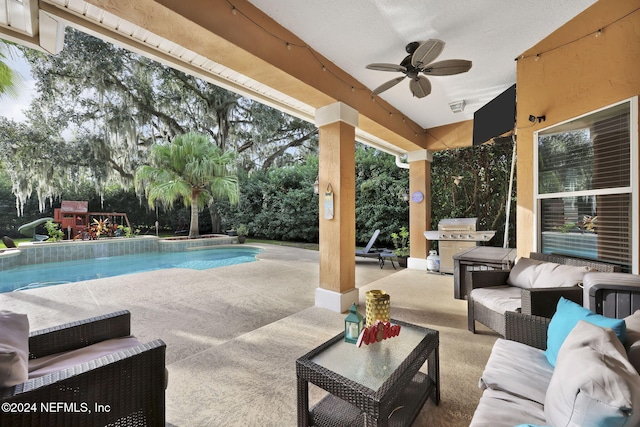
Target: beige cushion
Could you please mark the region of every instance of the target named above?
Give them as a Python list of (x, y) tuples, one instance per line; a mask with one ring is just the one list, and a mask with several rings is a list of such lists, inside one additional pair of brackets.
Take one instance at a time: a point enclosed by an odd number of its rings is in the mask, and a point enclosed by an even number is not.
[(544, 409), (547, 425), (573, 427), (620, 426), (637, 426), (640, 422), (640, 376), (626, 358), (624, 347), (613, 331), (580, 320), (567, 337), (560, 350), (554, 372), (547, 390)]
[(479, 388), (483, 390), (487, 389), (500, 390), (525, 399), (543, 405), (547, 388), (553, 375), (554, 368), (548, 362), (542, 350), (514, 341), (498, 338), (495, 342), (479, 383)]
[(9, 387), (26, 381), (28, 377), (29, 328), (28, 315), (2, 310), (0, 312), (0, 387)]
[(526, 289), (531, 288), (538, 273), (537, 270), (543, 261), (534, 260), (526, 257), (521, 257), (511, 269), (507, 280), (507, 284)]
[(29, 379), (36, 378), (84, 363), (124, 350), (141, 345), (138, 339), (132, 336), (129, 337), (115, 338), (67, 352), (50, 355), (30, 360), (28, 368), (28, 375)]
[(504, 286), (496, 286), (473, 289), (470, 294), (472, 300), (497, 313), (503, 314), (507, 311), (516, 311), (521, 308), (521, 298), (522, 290), (517, 287), (502, 285)]
[(534, 288), (567, 287), (575, 286), (581, 283), (585, 274), (590, 271), (588, 267), (581, 267), (564, 265), (550, 262), (540, 261), (524, 257), (519, 259), (515, 266), (511, 270), (507, 282), (510, 285), (525, 289)]
[[(545, 420), (543, 405), (519, 396), (500, 390), (486, 389), (483, 393), (476, 409), (469, 427), (500, 427), (529, 426), (533, 427), (538, 426), (550, 426)], [(441, 425), (445, 426), (448, 425), (444, 419)]]
[(624, 319), (626, 324), (627, 332), (627, 337), (625, 343), (625, 347), (627, 351), (627, 355), (630, 362), (635, 367), (636, 371), (640, 372), (640, 309), (633, 314)]

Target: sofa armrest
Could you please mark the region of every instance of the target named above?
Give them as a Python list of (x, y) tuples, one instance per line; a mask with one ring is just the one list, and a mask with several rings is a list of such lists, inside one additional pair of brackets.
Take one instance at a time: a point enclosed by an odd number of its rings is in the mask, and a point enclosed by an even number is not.
[(592, 272), (586, 274), (583, 281), (584, 291), (584, 306), (597, 313), (610, 317), (622, 318), (631, 314), (636, 310), (640, 309), (640, 276), (632, 274), (622, 273), (608, 273)]
[(521, 310), (523, 314), (533, 315), (551, 318), (556, 310), (557, 304), (561, 297), (573, 301), (582, 306), (583, 289), (577, 286), (572, 287), (536, 288), (522, 289)]
[(505, 314), (505, 338), (509, 340), (516, 341), (542, 350), (546, 350), (547, 344), (547, 330), (551, 319), (539, 316), (528, 315), (521, 313), (507, 311)]
[(109, 339), (130, 336), (130, 312), (125, 310), (91, 318), (31, 332), (29, 340), (29, 358), (32, 359), (52, 354), (74, 350)]
[(510, 270), (482, 270), (480, 271), (471, 271), (470, 274), (471, 278), (470, 285), (469, 289), (473, 289), (493, 286), (506, 285), (507, 283), (507, 279), (509, 276)]
[[(24, 382), (15, 386), (2, 389), (2, 402), (19, 404), (23, 411), (0, 411), (0, 425), (65, 425), (100, 426), (114, 423), (120, 419), (122, 425), (165, 425), (165, 383), (166, 379), (165, 362), (166, 344), (159, 339), (151, 342), (124, 350), (66, 369)], [(55, 404), (49, 411), (40, 405)], [(96, 405), (102, 405), (102, 411), (96, 409)], [(68, 405), (63, 407), (55, 405)]]

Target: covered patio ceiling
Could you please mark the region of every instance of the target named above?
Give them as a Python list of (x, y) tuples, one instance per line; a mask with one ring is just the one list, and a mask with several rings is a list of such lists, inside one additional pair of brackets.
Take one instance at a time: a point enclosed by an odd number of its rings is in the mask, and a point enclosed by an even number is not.
[[(313, 120), (315, 109), (332, 102), (342, 101), (356, 108), (362, 114), (356, 139), (393, 153), (403, 153), (417, 149), (435, 149), (450, 148), (438, 144), (437, 128), (471, 120), (474, 112), (516, 81), (516, 57), (593, 4), (597, 0), (541, 0), (534, 2), (515, 2), (511, 0), (443, 1), (433, 0), (405, 0), (399, 3), (380, 0), (217, 0), (213, 1), (197, 0), (139, 0), (135, 2), (112, 0), (0, 0), (0, 37), (55, 53), (61, 48), (64, 26), (70, 25), (208, 80), (221, 86), (307, 120)], [(452, 76), (431, 76), (432, 93), (424, 98), (414, 98), (409, 90), (408, 79), (377, 96), (372, 96), (371, 91), (384, 82), (403, 74), (369, 70), (364, 67), (373, 62), (399, 63), (405, 55), (405, 44), (432, 38), (441, 39), (447, 44), (438, 59), (465, 59), (473, 62), (470, 72)], [(448, 104), (465, 101), (464, 112), (453, 113)], [(460, 137), (459, 146), (470, 145), (469, 131)]]

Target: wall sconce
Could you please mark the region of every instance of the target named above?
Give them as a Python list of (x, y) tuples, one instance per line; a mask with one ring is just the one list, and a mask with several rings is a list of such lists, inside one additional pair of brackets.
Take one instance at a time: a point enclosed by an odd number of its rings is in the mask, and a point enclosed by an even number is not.
[(463, 100), (459, 100), (461, 101), (457, 101), (449, 103), (450, 110), (454, 113), (458, 113), (463, 112), (466, 104), (467, 103)]
[(539, 116), (529, 115), (529, 121), (533, 123), (538, 122), (543, 122), (546, 120), (546, 116), (545, 115)]
[(319, 195), (319, 178), (317, 177), (313, 185), (313, 190), (314, 194)]

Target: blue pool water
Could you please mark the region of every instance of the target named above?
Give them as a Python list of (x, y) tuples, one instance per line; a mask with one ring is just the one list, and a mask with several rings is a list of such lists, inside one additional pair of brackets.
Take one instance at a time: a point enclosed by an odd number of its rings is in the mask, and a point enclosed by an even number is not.
[(255, 261), (260, 249), (243, 247), (245, 248), (224, 248), (186, 251), (182, 252), (153, 252), (120, 256), (82, 260), (26, 265), (6, 270), (0, 272), (0, 293), (50, 286), (60, 284), (129, 274), (162, 269), (177, 268), (185, 268), (201, 270)]

